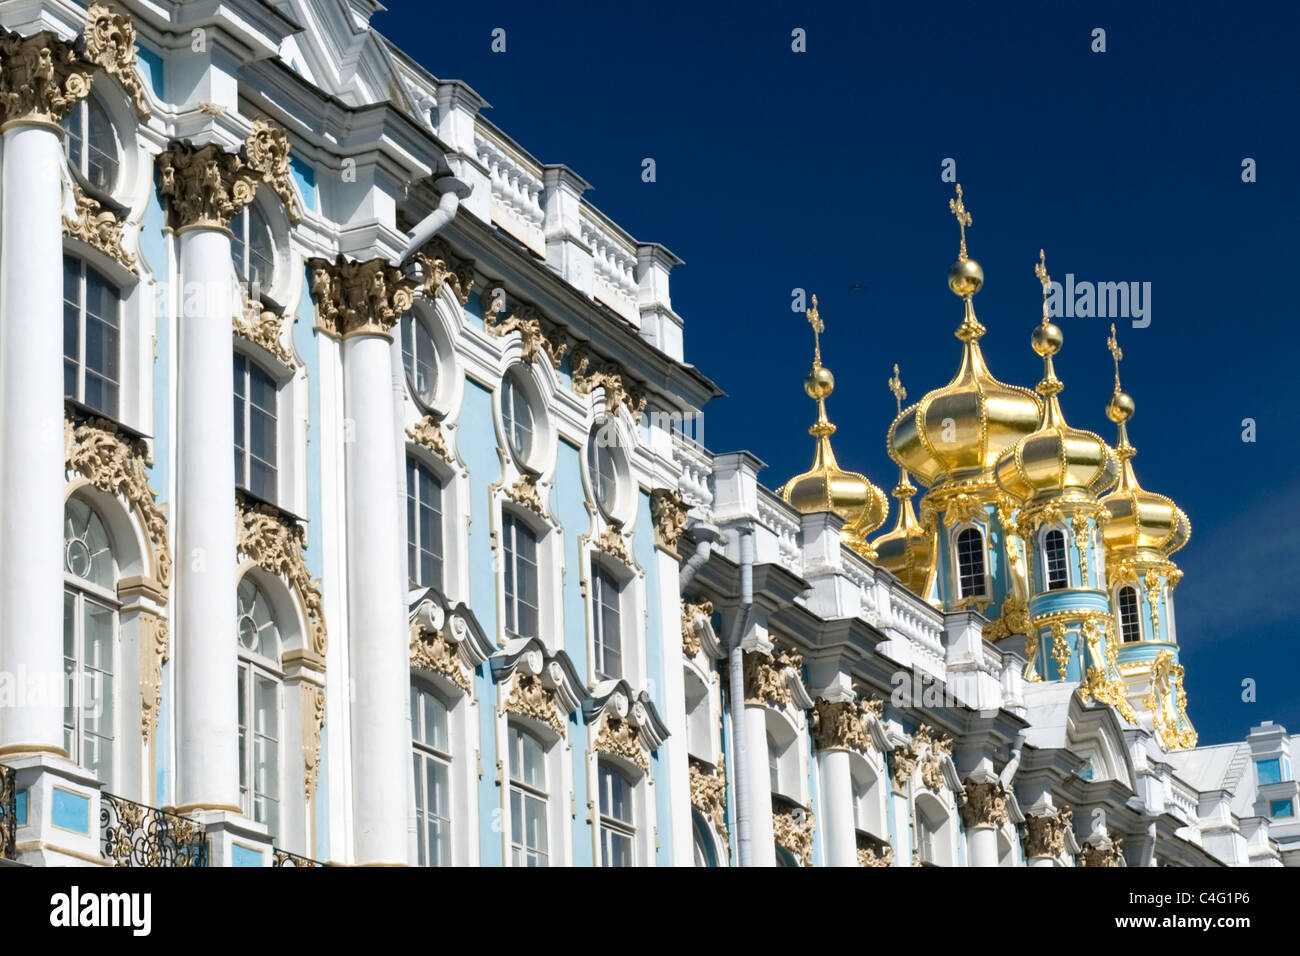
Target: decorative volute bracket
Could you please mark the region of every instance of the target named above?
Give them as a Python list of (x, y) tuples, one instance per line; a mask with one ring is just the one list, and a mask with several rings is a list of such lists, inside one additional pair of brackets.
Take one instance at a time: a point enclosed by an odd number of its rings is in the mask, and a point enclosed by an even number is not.
[(687, 526), (687, 516), (689, 507), (683, 498), (677, 491), (664, 488), (654, 488), (650, 494), (650, 508), (654, 529), (656, 546), (677, 558), (677, 542)]
[(619, 679), (599, 683), (582, 703), (585, 722), (599, 727), (593, 747), (596, 751), (620, 756), (633, 762), (644, 771), (649, 771), (649, 754), (658, 749), (668, 737), (668, 728), (658, 714), (648, 694), (644, 692), (634, 693), (626, 681)]
[(888, 746), (887, 736), (881, 720), (883, 713), (883, 701), (876, 699), (853, 700), (832, 702), (818, 697), (814, 702), (812, 722), (814, 747), (819, 750), (848, 749), (866, 752), (873, 746), (882, 751)]
[(581, 680), (566, 652), (561, 650), (550, 656), (541, 641), (535, 638), (518, 638), (509, 641), (490, 661), (493, 678), (497, 683), (511, 682), (511, 691), (506, 696), (501, 709), (538, 720), (548, 725), (559, 735), (564, 736), (568, 716), (582, 707), (586, 692)]
[(308, 265), (311, 271), (310, 291), (316, 307), (318, 329), (333, 337), (345, 339), (355, 335), (388, 335), (399, 320), (413, 306), (415, 283), (383, 259), (374, 259), (362, 262), (353, 261), (340, 254), (334, 263), (317, 257), (310, 259)]
[(554, 369), (559, 369), (568, 346), (563, 333), (559, 327), (533, 306), (521, 304), (507, 306), (508, 296), (503, 286), (495, 284), (485, 288), (482, 298), (483, 306), (484, 329), (493, 337), (500, 338), (514, 332), (520, 333), (522, 349), (521, 357), (524, 362), (531, 364), (542, 354), (546, 355)]
[(312, 578), (305, 562), (305, 532), (301, 524), (286, 517), (277, 509), (266, 504), (250, 505), (241, 501), (237, 505), (237, 550), (272, 575), (285, 577), (297, 595), (303, 609), (308, 631), (303, 654), (314, 668), (324, 669), (328, 639), (319, 581)]
[(813, 701), (804, 687), (801, 674), (802, 658), (798, 651), (792, 649), (769, 656), (760, 652), (744, 652), (743, 664), (744, 670), (745, 704), (767, 706), (783, 709), (792, 705), (799, 710), (810, 710), (813, 706)]
[(260, 175), (261, 182), (270, 187), (280, 199), (290, 222), (296, 224), (302, 220), (302, 212), (293, 183), (290, 167), (290, 144), (286, 132), (272, 122), (260, 118), (254, 120), (251, 132), (245, 140), (244, 153), (248, 166)]
[(724, 649), (712, 625), (713, 603), (706, 600), (698, 603), (683, 602), (682, 607), (681, 630), (684, 655), (692, 659), (702, 651), (713, 660), (722, 660), (725, 656)]
[(431, 588), (412, 592), (409, 611), (410, 637), (410, 666), (443, 675), (467, 693), (471, 692), (471, 683), (475, 669), (486, 661), (495, 649), (488, 640), (470, 609), (463, 602), (453, 605), (436, 589)]
[(475, 280), (472, 263), (455, 258), (443, 240), (436, 236), (418, 252), (415, 257), (424, 272), (421, 287), (424, 295), (431, 299), (436, 299), (443, 284), (447, 284), (463, 308), (467, 304)]

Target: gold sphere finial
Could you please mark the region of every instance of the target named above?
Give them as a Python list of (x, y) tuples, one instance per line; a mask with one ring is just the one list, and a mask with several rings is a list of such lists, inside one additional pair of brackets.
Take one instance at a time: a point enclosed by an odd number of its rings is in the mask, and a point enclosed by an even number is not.
[(1047, 302), (1051, 279), (1045, 267), (1045, 252), (1040, 248), (1040, 258), (1034, 269), (1042, 287), (1043, 295), (1042, 320), (1039, 326), (1035, 328), (1031, 341), (1034, 352), (1043, 357), (1054, 355), (1059, 351), (1063, 343), (1063, 334), (1059, 327), (1050, 321)]
[(812, 306), (805, 313), (814, 333), (815, 354), (813, 366), (805, 381), (805, 393), (815, 400), (823, 400), (831, 395), (834, 387), (834, 378), (831, 372), (821, 364), (820, 345), (820, 336), (825, 327), (818, 310), (818, 301), (815, 293), (811, 298)]
[(1135, 403), (1129, 395), (1122, 391), (1120, 378), (1119, 363), (1123, 357), (1123, 353), (1118, 343), (1115, 324), (1110, 325), (1110, 334), (1107, 340), (1107, 345), (1114, 361), (1115, 373), (1114, 391), (1107, 405), (1106, 414), (1111, 421), (1117, 424), (1129, 421), (1135, 412)]
[(967, 298), (977, 293), (982, 286), (984, 279), (983, 271), (978, 262), (968, 257), (965, 233), (965, 229), (973, 224), (973, 218), (965, 206), (961, 185), (956, 184), (956, 199), (949, 199), (949, 207), (959, 226), (960, 242), (958, 260), (949, 268), (948, 283), (950, 290), (960, 297)]
[(965, 260), (967, 256), (967, 249), (965, 235), (965, 228), (972, 225), (973, 221), (971, 214), (964, 205), (962, 188), (959, 182), (956, 186), (956, 198), (948, 200), (950, 210), (957, 220), (960, 232), (959, 260)]

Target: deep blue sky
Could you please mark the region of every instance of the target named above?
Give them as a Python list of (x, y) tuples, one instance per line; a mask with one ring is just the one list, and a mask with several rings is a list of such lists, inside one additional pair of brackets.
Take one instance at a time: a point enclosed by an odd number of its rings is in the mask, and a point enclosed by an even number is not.
[[(1032, 267), (1042, 246), (1053, 278), (1152, 282), (1150, 327), (1120, 326), (1124, 384), (1138, 405), (1131, 432), (1143, 486), (1173, 496), (1192, 517), (1192, 542), (1175, 557), (1187, 573), (1175, 596), (1191, 716), (1206, 744), (1242, 738), (1251, 725), (1270, 718), (1300, 732), (1296, 569), (1300, 568), (1300, 501), (1295, 394), (1300, 142), (1296, 114), (1300, 18), (1294, 5), (1093, 3), (1076, 12), (1038, 3), (1001, 6), (746, 4), (715, 11), (700, 3), (435, 5), (390, 0), (373, 22), (439, 77), (464, 79), (494, 106), (486, 114), (542, 162), (568, 164), (596, 187), (588, 198), (639, 240), (662, 242), (686, 261), (672, 273), (673, 306), (686, 320), (686, 355), (729, 394), (708, 406), (703, 438), (716, 452), (746, 447), (770, 464), (764, 480), (774, 488), (811, 461), (813, 408), (800, 387), (812, 355), (808, 324), (789, 307), (793, 287), (817, 292), (826, 324), (825, 359), (838, 378), (829, 406), (840, 460), (889, 490), (897, 477), (883, 444), (895, 408), (885, 383), (896, 360), (913, 400), (949, 379), (958, 365), (960, 304), (944, 285), (958, 242), (940, 162), (952, 156), (974, 220), (968, 244), (987, 276), (976, 302), (989, 363), (999, 378), (1032, 387), (1042, 370), (1028, 343), (1041, 301)], [(1068, 420), (1115, 439), (1104, 413), (1112, 373), (1103, 318), (1062, 318), (1066, 343), (1057, 363)], [(507, 29), (507, 53), (490, 52), (491, 30)], [(1092, 28), (1106, 29), (1107, 53), (1090, 52)], [(1259, 164), (1256, 184), (1240, 180), (1245, 156)], [(806, 30), (807, 53), (791, 52), (791, 30)], [(1257, 421), (1257, 443), (1242, 443), (1242, 419)], [(640, 180), (644, 157), (657, 161), (657, 183)], [(1257, 703), (1241, 701), (1246, 678), (1257, 681)]]

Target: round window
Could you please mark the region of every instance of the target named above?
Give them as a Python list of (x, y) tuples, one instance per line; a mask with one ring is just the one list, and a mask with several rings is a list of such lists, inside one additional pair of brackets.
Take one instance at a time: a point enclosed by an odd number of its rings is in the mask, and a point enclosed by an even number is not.
[(433, 337), (425, 320), (413, 314), (408, 314), (402, 318), (401, 333), (404, 364), (409, 386), (414, 397), (426, 405), (432, 405), (436, 399), (438, 384), (438, 356)]
[(237, 633), (240, 644), (244, 649), (270, 659), (278, 659), (278, 631), (270, 604), (264, 592), (250, 578), (246, 577), (240, 583), (237, 590)]
[(507, 439), (513, 454), (521, 464), (526, 464), (531, 457), (534, 443), (535, 417), (529, 398), (517, 374), (512, 372), (505, 378), (502, 400), (502, 415)]

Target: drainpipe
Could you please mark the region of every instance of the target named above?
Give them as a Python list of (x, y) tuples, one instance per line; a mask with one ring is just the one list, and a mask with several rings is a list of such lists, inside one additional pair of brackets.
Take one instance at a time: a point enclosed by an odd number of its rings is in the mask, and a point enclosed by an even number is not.
[(690, 530), (696, 540), (696, 549), (685, 562), (679, 573), (679, 592), (683, 592), (699, 570), (708, 560), (712, 550), (712, 545), (719, 537), (717, 529), (711, 525), (702, 522), (694, 525)]
[(440, 195), (438, 206), (408, 233), (408, 240), (406, 245), (396, 258), (396, 265), (401, 266), (414, 255), (416, 251), (443, 229), (455, 216), (459, 206), (459, 201), (470, 194), (472, 188), (452, 175), (444, 175), (433, 181), (433, 187)]
[(1012, 745), (1010, 758), (999, 776), (999, 781), (1004, 791), (1009, 791), (1020, 761), (1022, 749), (1027, 735), (1023, 729), (1017, 735)]
[(741, 596), (729, 643), (729, 681), (734, 749), (734, 764), (739, 866), (746, 867), (751, 865), (752, 855), (750, 794), (747, 782), (746, 722), (745, 715), (742, 641), (749, 628), (753, 615), (753, 594), (754, 532), (752, 527), (741, 527), (739, 532), (740, 572)]

